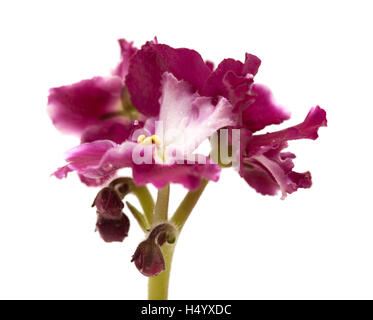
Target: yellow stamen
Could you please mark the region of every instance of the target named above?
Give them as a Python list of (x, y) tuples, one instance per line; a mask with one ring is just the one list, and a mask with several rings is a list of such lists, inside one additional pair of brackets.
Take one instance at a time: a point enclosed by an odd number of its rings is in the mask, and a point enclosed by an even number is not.
[(145, 140), (146, 136), (144, 135), (140, 135), (137, 140), (137, 144), (138, 142), (139, 144), (143, 142)]
[(151, 145), (152, 143), (152, 138), (151, 137), (147, 137), (143, 140), (142, 144), (147, 145)]
[(152, 142), (158, 146), (159, 146), (161, 142), (160, 141), (159, 137), (156, 135), (152, 135), (151, 139), (152, 137)]

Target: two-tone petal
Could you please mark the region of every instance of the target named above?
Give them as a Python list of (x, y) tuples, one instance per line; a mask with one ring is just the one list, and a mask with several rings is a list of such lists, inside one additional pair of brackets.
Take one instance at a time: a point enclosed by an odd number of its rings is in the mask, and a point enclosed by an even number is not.
[(75, 134), (80, 135), (89, 125), (96, 125), (108, 114), (117, 112), (121, 110), (120, 99), (123, 86), (122, 81), (119, 77), (111, 77), (107, 78), (99, 77), (95, 77), (91, 79), (86, 80), (70, 85), (54, 88), (50, 90), (50, 94), (48, 100), (48, 112), (55, 126), (64, 133)]

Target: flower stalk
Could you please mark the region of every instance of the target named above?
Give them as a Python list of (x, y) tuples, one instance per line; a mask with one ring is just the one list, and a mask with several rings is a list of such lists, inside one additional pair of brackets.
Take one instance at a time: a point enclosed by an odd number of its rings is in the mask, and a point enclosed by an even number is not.
[[(178, 236), (208, 183), (208, 180), (203, 180), (199, 188), (194, 191), (189, 191), (175, 212), (173, 216), (169, 221), (169, 222), (177, 228), (178, 232), (177, 236), (175, 238), (175, 242), (171, 243), (166, 242), (161, 248), (165, 264), (165, 270), (159, 274), (153, 277), (150, 277), (148, 283), (148, 300), (168, 300), (168, 290), (169, 286), (172, 261), (177, 241)], [(169, 194), (170, 191), (169, 186), (159, 190), (155, 208), (154, 221), (155, 223), (168, 221), (168, 212)]]
[(176, 242), (172, 244), (165, 243), (161, 248), (164, 259), (165, 265), (165, 270), (158, 275), (153, 277), (150, 277), (148, 283), (148, 300), (168, 300), (168, 292), (170, 275), (172, 260), (176, 244)]
[(170, 221), (178, 228), (179, 232), (180, 232), (198, 201), (208, 183), (208, 180), (203, 179), (200, 186), (197, 190), (193, 191), (189, 191), (188, 193), (178, 207)]
[(153, 227), (162, 222), (164, 222), (168, 220), (168, 207), (169, 201), (170, 187), (171, 186), (167, 185), (166, 186), (158, 191), (158, 194), (156, 203), (154, 209), (154, 213), (153, 217), (152, 222)]

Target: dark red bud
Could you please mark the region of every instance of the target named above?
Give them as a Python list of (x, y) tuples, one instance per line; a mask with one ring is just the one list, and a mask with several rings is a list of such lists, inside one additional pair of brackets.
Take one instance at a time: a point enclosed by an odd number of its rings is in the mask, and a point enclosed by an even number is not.
[(138, 270), (144, 275), (148, 277), (156, 276), (165, 269), (165, 264), (164, 260), (163, 255), (160, 248), (153, 239), (147, 239), (139, 244), (132, 258), (131, 262), (134, 262)]
[(92, 206), (96, 206), (98, 214), (102, 217), (108, 219), (119, 219), (124, 205), (121, 199), (118, 194), (113, 188), (109, 187), (105, 187), (98, 193), (96, 197)]
[(115, 220), (113, 219), (107, 219), (101, 216), (98, 216), (96, 227), (100, 235), (105, 242), (121, 242), (127, 237), (130, 225), (130, 222), (128, 218), (125, 214), (121, 213), (120, 218)]
[(144, 275), (149, 277), (157, 275), (165, 269), (165, 264), (163, 256), (161, 249), (161, 246), (167, 242), (169, 244), (173, 244), (176, 240), (177, 235), (177, 231), (175, 227), (171, 224), (167, 223), (163, 223), (158, 225), (151, 230), (147, 239), (139, 244), (132, 258), (131, 262), (135, 262), (137, 269)]

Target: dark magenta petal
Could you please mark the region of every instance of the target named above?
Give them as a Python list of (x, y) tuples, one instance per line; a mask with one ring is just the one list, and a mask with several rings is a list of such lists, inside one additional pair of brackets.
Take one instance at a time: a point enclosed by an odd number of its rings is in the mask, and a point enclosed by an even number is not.
[(253, 55), (246, 54), (246, 58), (244, 64), (240, 61), (232, 59), (224, 59), (218, 66), (215, 71), (211, 73), (211, 74), (207, 80), (201, 93), (203, 95), (215, 97), (220, 95), (225, 97), (229, 99), (229, 92), (224, 80), (228, 72), (229, 73), (234, 73), (238, 77), (244, 78), (249, 75), (254, 76), (257, 72), (260, 65), (260, 59)]
[(318, 129), (323, 126), (327, 126), (326, 111), (317, 106), (310, 110), (305, 120), (301, 123), (295, 126), (276, 132), (259, 135), (255, 135), (250, 138), (246, 147), (246, 151), (248, 156), (255, 155), (260, 150), (264, 148), (271, 149), (271, 148), (276, 149), (285, 142), (289, 140), (306, 139), (310, 139), (315, 140), (318, 136)]
[(106, 114), (120, 110), (120, 97), (123, 86), (122, 81), (119, 77), (112, 77), (108, 78), (96, 77), (91, 79), (82, 81), (74, 84), (51, 89), (48, 101), (48, 112), (55, 126), (64, 133), (68, 133), (79, 134), (86, 129), (90, 125), (96, 125), (102, 117)]
[(312, 180), (310, 172), (300, 173), (293, 171), (294, 163), (293, 165), (294, 154), (290, 152), (282, 152), (288, 145), (287, 140), (304, 139), (316, 139), (318, 136), (318, 129), (322, 126), (327, 126), (326, 112), (318, 106), (311, 109), (304, 122), (293, 127), (276, 132), (262, 135), (254, 135), (248, 138), (246, 148), (242, 157), (240, 172), (241, 176), (258, 192), (265, 195), (274, 195), (281, 190), (282, 200), (289, 194), (294, 192), (299, 188), (310, 188), (312, 184)]
[(224, 83), (223, 80), (225, 76), (228, 72), (233, 72), (238, 75), (242, 75), (241, 74), (243, 67), (243, 63), (239, 61), (232, 59), (225, 59), (218, 65), (215, 71), (213, 71), (207, 80), (202, 91), (202, 95), (210, 96), (214, 97), (219, 95), (228, 98), (229, 96), (228, 89)]
[[(251, 86), (253, 85), (254, 79), (251, 75), (249, 76), (237, 76), (234, 72), (230, 71), (226, 73), (223, 82), (227, 88), (228, 98), (234, 107), (235, 111), (239, 113), (240, 110), (243, 110), (249, 106), (252, 102), (252, 96), (249, 94)], [(242, 126), (242, 117), (241, 115), (239, 125)]]
[(106, 187), (101, 189), (97, 195), (94, 201), (92, 206), (96, 206), (97, 212), (99, 215), (106, 219), (118, 219), (120, 216), (124, 205), (121, 199), (118, 194), (114, 189), (115, 188)]
[(270, 90), (266, 87), (262, 85), (258, 84), (253, 84), (251, 88), (251, 93), (252, 103), (249, 104), (243, 112), (242, 118), (243, 126), (253, 132), (260, 130), (269, 125), (275, 124), (279, 124), (286, 120), (290, 118), (290, 114), (286, 111), (280, 106), (275, 103), (272, 97)]
[(97, 124), (87, 127), (83, 132), (81, 136), (81, 143), (92, 142), (98, 140), (110, 140), (118, 144), (122, 143), (130, 136), (137, 126), (133, 121), (130, 121), (123, 117), (118, 117), (107, 119)]
[(124, 81), (128, 73), (129, 63), (130, 65), (130, 60), (135, 53), (136, 53), (138, 49), (137, 48), (133, 46), (133, 42), (129, 42), (124, 39), (119, 39), (118, 41), (120, 46), (121, 52), (121, 60), (119, 64), (115, 70), (114, 70), (113, 74), (118, 76)]
[(246, 53), (245, 56), (245, 61), (242, 72), (244, 74), (250, 74), (254, 76), (256, 75), (258, 71), (261, 64), (261, 60), (256, 56), (252, 54)]
[(291, 158), (282, 158), (280, 153), (271, 157), (265, 154), (253, 157), (245, 160), (245, 166), (241, 171), (241, 175), (251, 187), (252, 187), (258, 192), (264, 195), (276, 195), (280, 190), (282, 195), (282, 199), (286, 198), (287, 194), (290, 194), (296, 191), (300, 188), (310, 188), (312, 184), (311, 174), (308, 172), (304, 173), (300, 173), (292, 171), (293, 165)]
[(210, 76), (206, 82), (202, 92), (203, 95), (214, 97), (216, 99), (219, 95), (227, 98), (234, 108), (234, 112), (239, 115), (237, 126), (242, 127), (243, 122), (242, 119), (242, 110), (246, 109), (252, 102), (251, 90), (254, 80), (254, 76), (257, 72), (260, 65), (260, 59), (253, 55), (246, 54), (246, 58), (244, 63), (233, 59), (226, 59), (221, 62), (216, 69)]
[[(296, 128), (302, 137), (303, 138), (311, 139), (314, 140), (318, 138), (318, 129), (322, 126), (327, 126), (327, 124), (326, 111), (321, 108), (318, 105), (310, 110), (304, 122), (298, 125)], [(299, 136), (295, 135), (293, 135), (292, 139), (299, 139)]]
[(279, 186), (268, 171), (261, 164), (256, 161), (247, 161), (244, 168), (241, 171), (241, 175), (249, 185), (253, 188), (259, 193), (265, 195), (269, 195), (273, 196), (277, 194), (279, 190)]
[(214, 63), (212, 61), (206, 60), (208, 61), (205, 61), (207, 67), (212, 71), (214, 70)]
[(106, 219), (102, 216), (98, 216), (96, 227), (100, 235), (105, 242), (121, 242), (127, 237), (130, 225), (130, 222), (127, 216), (122, 213), (119, 218), (114, 220), (112, 219)]
[(165, 269), (165, 264), (164, 260), (163, 255), (159, 246), (155, 241), (151, 239), (147, 239), (139, 244), (132, 258), (131, 262), (134, 262), (138, 270), (144, 275), (148, 277), (156, 276)]
[[(308, 171), (304, 173), (300, 173), (292, 171), (288, 174), (289, 179), (294, 183), (297, 188), (310, 188), (312, 185), (312, 180), (311, 173)], [(288, 191), (288, 193), (292, 193), (290, 192)], [(296, 191), (296, 188), (295, 190), (292, 191)]]
[(199, 187), (202, 179), (203, 178), (214, 181), (218, 181), (221, 169), (217, 164), (213, 163), (208, 159), (206, 157), (206, 164), (173, 164), (169, 165), (165, 164), (154, 164), (150, 165), (146, 164), (140, 165), (135, 165), (133, 168), (133, 177), (136, 184), (141, 185), (151, 183), (159, 189), (164, 187), (170, 183), (177, 183), (182, 184), (186, 189), (193, 190)]
[(160, 108), (159, 99), (161, 95), (161, 77), (164, 72), (170, 72), (179, 80), (185, 80), (191, 85), (193, 89), (197, 90), (202, 88), (207, 78), (211, 72), (210, 67), (204, 62), (199, 53), (193, 50), (182, 48), (176, 49), (163, 44), (157, 44), (153, 42), (148, 42), (132, 57), (126, 81), (126, 84), (130, 93), (132, 103), (140, 112), (147, 116), (157, 116)]

